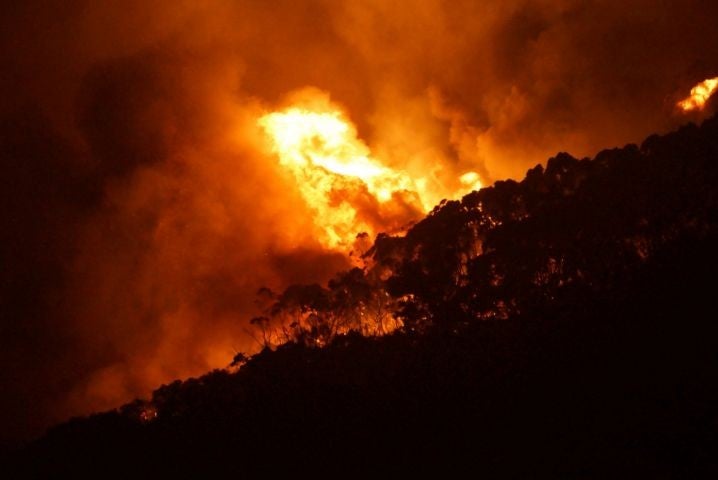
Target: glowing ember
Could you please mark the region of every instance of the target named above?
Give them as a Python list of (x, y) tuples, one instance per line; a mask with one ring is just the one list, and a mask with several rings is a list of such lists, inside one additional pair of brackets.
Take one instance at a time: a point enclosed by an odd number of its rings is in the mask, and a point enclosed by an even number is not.
[(696, 110), (702, 110), (709, 99), (718, 87), (718, 77), (705, 80), (691, 89), (690, 96), (681, 101), (677, 104), (679, 108), (685, 112), (688, 112)]
[[(371, 236), (387, 226), (375, 221), (397, 205), (407, 205), (418, 214), (424, 214), (433, 206), (431, 201), (433, 197), (426, 192), (427, 178), (413, 178), (405, 171), (393, 169), (371, 155), (370, 149), (357, 135), (356, 129), (341, 111), (329, 105), (317, 108), (293, 107), (261, 116), (258, 122), (270, 138), (272, 151), (278, 155), (280, 164), (292, 171), (306, 204), (315, 212), (315, 223), (325, 235), (320, 239), (327, 248), (345, 250), (350, 248), (357, 234), (364, 231)], [(459, 192), (448, 192), (455, 195), (481, 187), (479, 175), (474, 172), (468, 172), (459, 178), (461, 187)], [(362, 215), (361, 211), (369, 202), (379, 215)], [(374, 218), (373, 222), (364, 218)]]
[(158, 415), (157, 409), (151, 404), (146, 404), (139, 413), (139, 420), (144, 423), (150, 422), (156, 419)]

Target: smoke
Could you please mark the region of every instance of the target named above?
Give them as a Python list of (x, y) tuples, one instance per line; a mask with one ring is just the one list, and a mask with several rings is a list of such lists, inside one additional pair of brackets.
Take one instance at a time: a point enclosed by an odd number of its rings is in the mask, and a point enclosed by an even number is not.
[(568, 0), (352, 2), (319, 1), (89, 2), (23, 1), (0, 14), (0, 72), (1, 251), (0, 327), (3, 395), (0, 405), (8, 439), (22, 438), (66, 416), (114, 406), (167, 381), (226, 365), (235, 351), (256, 348), (245, 332), (257, 289), (264, 284), (276, 288), (292, 283), (322, 281), (349, 263), (344, 256), (321, 249), (311, 215), (290, 175), (278, 165), (256, 123), (257, 117), (282, 105), (289, 94), (309, 86), (328, 93), (347, 113), (374, 154), (399, 169), (448, 187), (467, 171), (477, 171), (485, 182), (518, 176), (561, 149), (582, 157), (683, 123), (672, 107), (696, 82), (718, 74), (718, 32), (713, 24), (718, 7), (711, 1), (577, 1)]

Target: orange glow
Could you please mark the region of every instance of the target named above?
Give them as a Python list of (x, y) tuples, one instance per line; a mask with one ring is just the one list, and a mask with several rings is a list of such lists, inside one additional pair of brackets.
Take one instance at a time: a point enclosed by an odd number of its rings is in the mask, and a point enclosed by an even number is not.
[(677, 103), (678, 107), (685, 112), (688, 112), (696, 110), (702, 110), (709, 99), (718, 88), (718, 77), (705, 80), (691, 89), (690, 96)]
[[(322, 244), (329, 249), (348, 250), (358, 233), (365, 232), (372, 236), (385, 226), (362, 219), (360, 210), (366, 207), (366, 201), (359, 201), (368, 194), (379, 211), (392, 202), (409, 203), (414, 209), (423, 214), (433, 207), (429, 198), (434, 198), (426, 190), (426, 178), (413, 178), (405, 171), (391, 168), (371, 154), (369, 147), (358, 137), (356, 129), (342, 111), (332, 106), (314, 107), (310, 108), (294, 106), (262, 116), (258, 122), (270, 138), (272, 151), (279, 157), (279, 163), (292, 172), (298, 184), (301, 193), (308, 206), (315, 212), (314, 222), (323, 233)], [(469, 171), (460, 178), (461, 189), (453, 195), (482, 187), (477, 173)]]
[(472, 190), (479, 190), (482, 186), (478, 173), (471, 171), (460, 176), (459, 180), (460, 180), (461, 184), (467, 187)]

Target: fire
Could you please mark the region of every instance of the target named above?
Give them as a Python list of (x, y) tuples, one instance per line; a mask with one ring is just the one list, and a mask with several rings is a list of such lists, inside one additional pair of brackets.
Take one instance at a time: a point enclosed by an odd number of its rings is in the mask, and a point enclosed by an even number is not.
[(459, 179), (461, 183), (472, 190), (476, 190), (480, 189), (482, 185), (478, 173), (471, 171), (460, 176)]
[(696, 110), (702, 110), (709, 99), (718, 88), (718, 77), (705, 80), (691, 89), (690, 96), (677, 103), (678, 107), (685, 112), (688, 112)]
[[(341, 110), (331, 105), (313, 107), (295, 106), (262, 116), (258, 122), (270, 140), (272, 151), (278, 156), (280, 164), (291, 172), (306, 203), (315, 213), (314, 221), (323, 234), (322, 243), (328, 248), (340, 250), (350, 249), (358, 233), (365, 232), (371, 236), (388, 227), (375, 219), (389, 216), (396, 204), (409, 205), (416, 214), (426, 214), (433, 206), (428, 199), (435, 198), (426, 191), (427, 179), (413, 178), (405, 171), (392, 168), (373, 156), (368, 146), (358, 137), (356, 128)], [(478, 174), (469, 171), (460, 178), (463, 192), (481, 187)], [(373, 206), (374, 215), (362, 215), (368, 204)]]

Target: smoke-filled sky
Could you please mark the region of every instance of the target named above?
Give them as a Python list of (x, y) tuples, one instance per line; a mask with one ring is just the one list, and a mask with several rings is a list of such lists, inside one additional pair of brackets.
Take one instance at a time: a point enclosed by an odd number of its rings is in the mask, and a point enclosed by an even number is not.
[(279, 163), (257, 123), (259, 116), (285, 107), (298, 94), (327, 98), (355, 124), (360, 139), (392, 168), (433, 178), (448, 189), (451, 179), (469, 170), (478, 172), (484, 184), (507, 177), (520, 178), (527, 169), (563, 149), (581, 157), (698, 119), (677, 114), (674, 103), (700, 80), (718, 75), (718, 4), (713, 1), (624, 0), (358, 1), (77, 1), (27, 1), (4, 5), (0, 17), (0, 270), (0, 439), (5, 443), (35, 435), (47, 425), (71, 415), (109, 408), (150, 392), (158, 384), (227, 365), (235, 352), (256, 348), (246, 331), (258, 288), (324, 280), (348, 264), (347, 255), (322, 248), (313, 218), (293, 177)]

